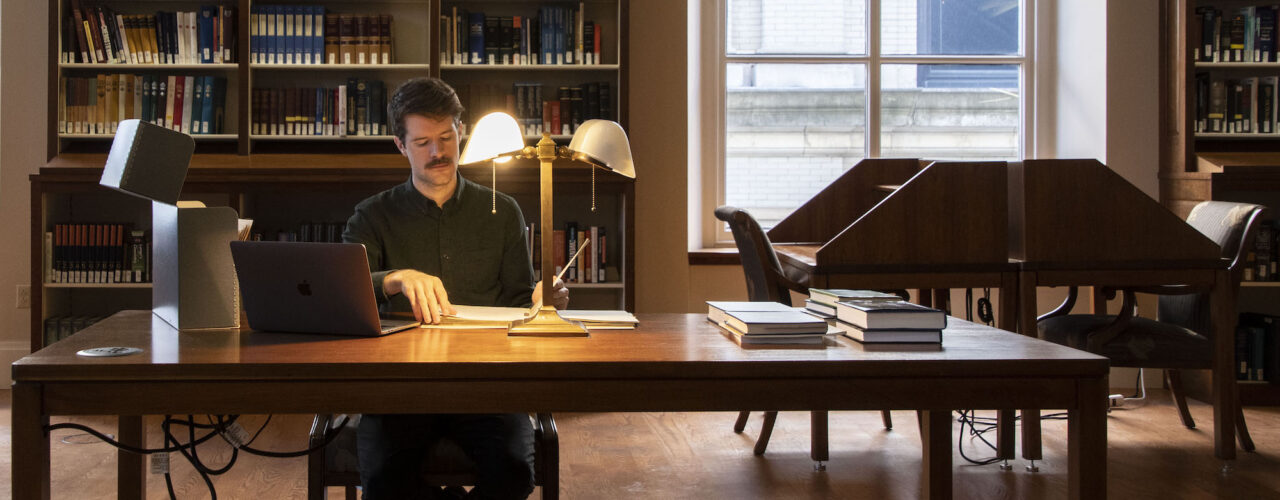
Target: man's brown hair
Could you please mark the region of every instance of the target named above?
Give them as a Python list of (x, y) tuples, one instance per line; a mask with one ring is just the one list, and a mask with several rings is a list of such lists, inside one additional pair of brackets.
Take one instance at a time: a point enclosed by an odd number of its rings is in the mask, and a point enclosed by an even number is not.
[(445, 82), (437, 78), (421, 77), (408, 80), (397, 88), (388, 103), (389, 126), (393, 135), (404, 141), (405, 127), (405, 117), (411, 114), (419, 114), (437, 120), (448, 118), (452, 119), (456, 126), (460, 121), (461, 115), (464, 110), (455, 90)]

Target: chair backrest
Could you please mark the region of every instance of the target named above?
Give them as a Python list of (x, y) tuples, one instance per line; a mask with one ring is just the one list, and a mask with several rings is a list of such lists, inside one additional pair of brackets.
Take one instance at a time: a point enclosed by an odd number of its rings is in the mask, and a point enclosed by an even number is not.
[(730, 206), (720, 206), (715, 211), (716, 218), (728, 223), (734, 237), (746, 278), (749, 301), (771, 301), (791, 305), (789, 290), (779, 278), (783, 275), (781, 265), (769, 239), (757, 221), (745, 210)]
[[(1238, 289), (1242, 278), (1248, 249), (1252, 247), (1254, 238), (1261, 223), (1265, 207), (1252, 204), (1217, 201), (1205, 201), (1196, 205), (1189, 214), (1187, 222), (1222, 248), (1222, 258), (1230, 260), (1231, 287)], [(1198, 294), (1161, 296), (1159, 300), (1159, 320), (1179, 325), (1206, 336), (1211, 336), (1208, 294)]]

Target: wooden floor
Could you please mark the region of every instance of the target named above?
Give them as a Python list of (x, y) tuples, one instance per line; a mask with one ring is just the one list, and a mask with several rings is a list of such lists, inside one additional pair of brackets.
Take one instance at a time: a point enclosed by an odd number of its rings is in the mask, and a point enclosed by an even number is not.
[[(913, 412), (894, 412), (896, 428), (883, 431), (878, 412), (841, 412), (831, 414), (831, 457), (825, 472), (815, 472), (809, 458), (808, 413), (790, 412), (781, 414), (766, 456), (754, 457), (750, 451), (761, 421), (757, 412), (742, 435), (732, 433), (733, 413), (666, 413), (560, 414), (562, 494), (567, 499), (656, 498), (665, 499), (767, 498), (772, 499), (873, 499), (918, 498), (921, 449)], [(1109, 418), (1109, 491), (1111, 498), (1192, 499), (1231, 498), (1280, 498), (1280, 408), (1249, 408), (1245, 413), (1259, 452), (1243, 454), (1224, 472), (1222, 462), (1212, 458), (1210, 407), (1192, 402), (1198, 429), (1182, 428), (1165, 392), (1155, 392), (1146, 408), (1112, 412)], [(970, 466), (955, 454), (956, 498), (1065, 498), (1065, 421), (1045, 421), (1045, 458), (1038, 473), (1027, 473), (1024, 460), (1015, 461), (1013, 471), (1000, 471), (996, 465)], [(68, 430), (53, 434), (53, 499), (114, 498), (115, 458), (114, 449)], [(232, 471), (215, 479), (219, 498), (248, 499), (305, 498), (305, 459), (268, 459), (242, 454)], [(291, 415), (276, 417), (254, 446), (281, 451), (304, 448), (311, 416)], [(10, 390), (0, 392), (0, 499), (10, 496)], [(209, 498), (207, 491), (188, 463), (175, 464), (175, 484), (179, 499)], [(201, 446), (201, 456), (212, 466), (224, 464), (230, 454), (225, 444), (211, 442)], [(152, 475), (148, 482), (148, 498), (167, 498), (162, 476)], [(114, 434), (114, 418), (80, 418), (74, 420)], [(985, 457), (992, 453), (965, 440), (966, 455)], [(242, 421), (252, 432), (264, 416), (243, 416)], [(158, 431), (153, 431), (148, 443), (159, 443)], [(329, 497), (342, 498), (335, 488)]]

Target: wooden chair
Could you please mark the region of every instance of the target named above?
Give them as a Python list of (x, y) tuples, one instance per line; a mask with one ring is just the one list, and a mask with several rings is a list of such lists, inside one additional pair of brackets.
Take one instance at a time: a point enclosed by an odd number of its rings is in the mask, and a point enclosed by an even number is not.
[[(1070, 288), (1067, 299), (1056, 309), (1038, 318), (1038, 335), (1042, 339), (1108, 357), (1114, 366), (1164, 369), (1184, 427), (1194, 428), (1194, 422), (1187, 408), (1180, 370), (1213, 368), (1214, 346), (1212, 335), (1234, 332), (1212, 332), (1207, 290), (1182, 285), (1119, 289), (1123, 297), (1119, 315), (1068, 314), (1078, 295), (1075, 287)], [(1197, 204), (1186, 220), (1189, 224), (1221, 246), (1223, 258), (1229, 259), (1232, 286), (1238, 291), (1245, 264), (1245, 255), (1250, 248), (1265, 209), (1258, 205), (1212, 201)], [(1158, 320), (1135, 317), (1135, 292), (1159, 294)], [(1236, 393), (1236, 431), (1241, 447), (1248, 451), (1254, 450)]]
[[(727, 223), (732, 231), (743, 267), (750, 301), (772, 301), (791, 306), (790, 290), (807, 295), (808, 287), (789, 278), (783, 274), (781, 265), (769, 239), (757, 221), (745, 210), (730, 206), (721, 206), (714, 211), (716, 218)], [(828, 460), (827, 445), (827, 411), (811, 411), (812, 436), (811, 455), (815, 461), (822, 462)], [(764, 455), (777, 417), (777, 411), (765, 411), (761, 431), (754, 448), (754, 455)], [(742, 433), (751, 412), (741, 411), (734, 426), (734, 433)], [(892, 420), (890, 412), (886, 410), (881, 414), (886, 429), (892, 429)]]
[[(343, 486), (346, 500), (356, 500), (356, 487), (361, 484), (357, 459), (356, 432), (360, 415), (354, 415), (332, 443), (308, 455), (308, 500), (323, 500), (326, 496), (326, 487)], [(556, 500), (559, 494), (558, 471), (558, 435), (552, 414), (537, 413), (534, 419), (534, 484), (541, 487), (541, 499)], [(458, 486), (473, 485), (475, 480), (475, 465), (456, 443), (443, 438), (423, 463), (422, 472), (427, 484), (443, 486)], [(332, 426), (341, 420), (331, 415), (316, 415), (309, 435), (312, 448), (321, 445), (331, 433), (340, 430)]]

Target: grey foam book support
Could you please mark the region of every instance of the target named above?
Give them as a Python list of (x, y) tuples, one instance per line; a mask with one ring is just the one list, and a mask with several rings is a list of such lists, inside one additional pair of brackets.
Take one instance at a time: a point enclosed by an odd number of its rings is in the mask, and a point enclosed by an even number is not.
[(153, 201), (152, 208), (153, 234), (153, 313), (178, 330), (239, 328), (239, 295), (229, 242), (237, 239), (237, 213), (229, 207), (181, 207)]
[(116, 132), (100, 181), (101, 185), (135, 196), (172, 205), (177, 203), (195, 145), (194, 140), (188, 135), (135, 119), (121, 121)]

